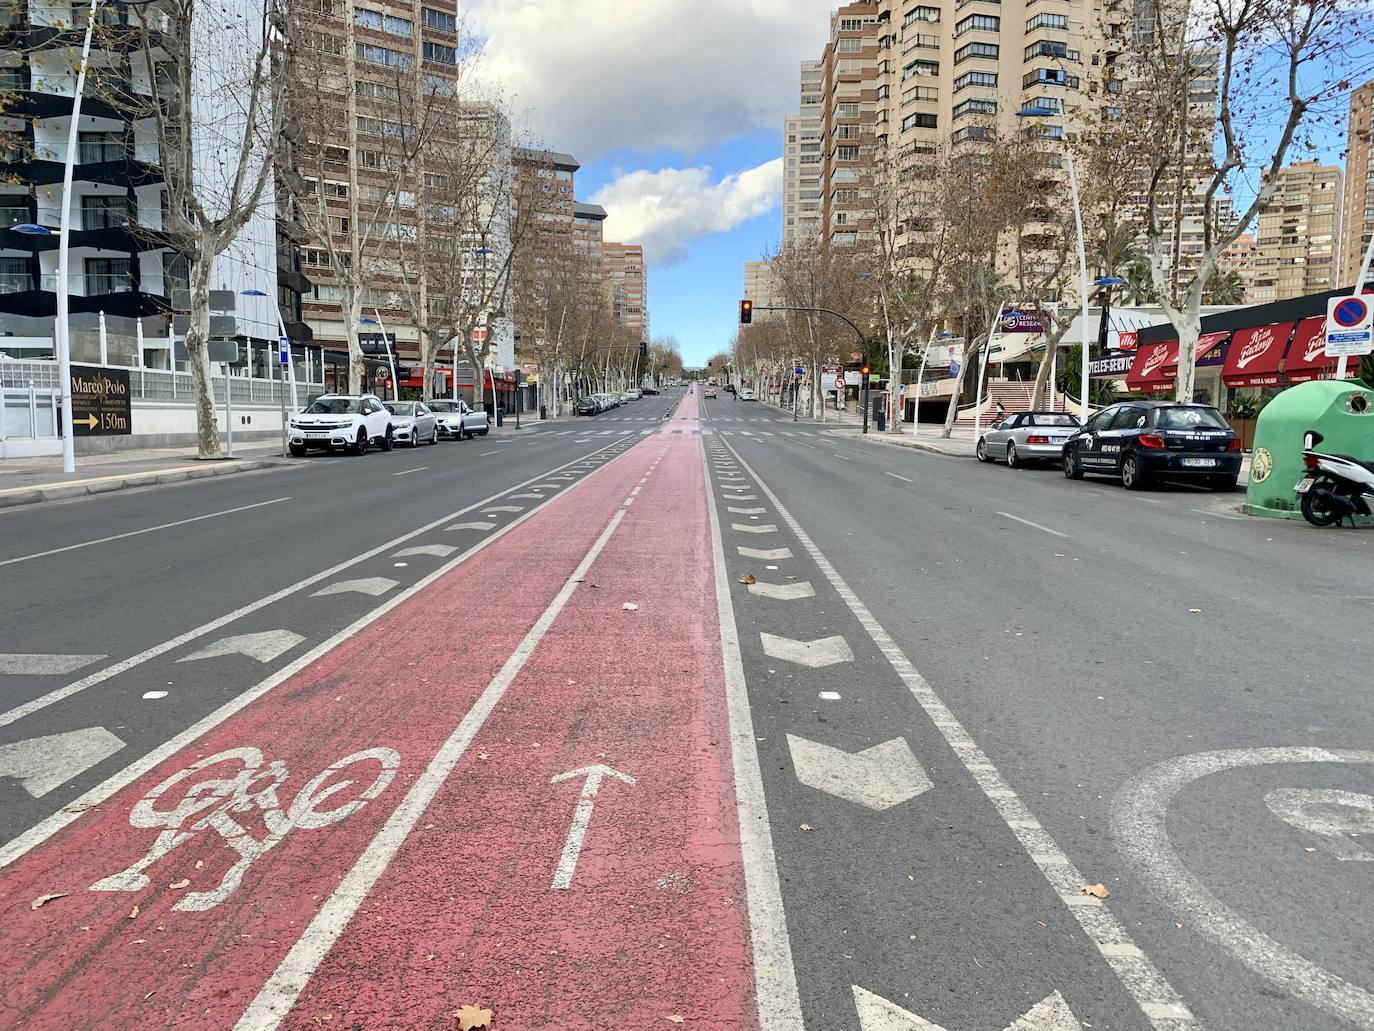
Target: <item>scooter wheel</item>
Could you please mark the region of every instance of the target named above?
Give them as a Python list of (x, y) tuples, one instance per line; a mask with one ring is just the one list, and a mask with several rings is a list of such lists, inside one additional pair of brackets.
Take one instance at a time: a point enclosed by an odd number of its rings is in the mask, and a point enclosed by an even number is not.
[(1328, 527), (1340, 523), (1344, 515), (1343, 510), (1336, 506), (1325, 491), (1329, 491), (1332, 485), (1329, 481), (1320, 480), (1313, 483), (1311, 488), (1301, 496), (1301, 512), (1305, 520), (1315, 527)]

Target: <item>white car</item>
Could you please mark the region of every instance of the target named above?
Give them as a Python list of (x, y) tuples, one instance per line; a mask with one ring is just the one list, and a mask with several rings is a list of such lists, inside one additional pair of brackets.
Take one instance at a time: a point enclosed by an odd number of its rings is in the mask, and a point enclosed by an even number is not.
[(439, 435), (451, 439), (460, 440), (477, 435), (485, 436), (490, 430), (486, 411), (474, 411), (464, 400), (430, 399), (423, 403), (436, 417)]
[(413, 448), (423, 442), (432, 445), (438, 444), (439, 434), (437, 421), (435, 417), (424, 403), (413, 401), (393, 401), (383, 403), (392, 416), (393, 441), (398, 444), (407, 444)]
[(750, 389), (745, 388), (740, 390), (737, 395), (739, 401), (756, 401), (757, 399), (754, 392)]
[(292, 454), (298, 457), (305, 455), (308, 449), (327, 449), (344, 448), (357, 455), (364, 454), (371, 444), (389, 452), (393, 445), (392, 416), (377, 396), (371, 394), (355, 395), (326, 394), (318, 398), (302, 411), (291, 418), (289, 429), (289, 446)]

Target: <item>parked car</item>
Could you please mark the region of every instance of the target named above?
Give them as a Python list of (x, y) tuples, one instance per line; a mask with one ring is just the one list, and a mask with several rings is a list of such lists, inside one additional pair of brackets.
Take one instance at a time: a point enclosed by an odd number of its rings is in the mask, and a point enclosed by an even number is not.
[(756, 401), (757, 399), (753, 390), (752, 389), (744, 388), (738, 392), (737, 397), (739, 401)]
[(723, 388), (727, 393), (736, 393), (736, 386), (732, 383), (726, 383)]
[(475, 411), (463, 400), (429, 399), (423, 403), (436, 417), (440, 436), (451, 439), (460, 440), (477, 435), (486, 436), (489, 429), (487, 413)]
[(1012, 467), (1035, 461), (1059, 461), (1062, 457), (1064, 445), (1080, 424), (1076, 416), (1064, 412), (1042, 411), (1010, 413), (992, 424), (977, 441), (976, 454), (980, 462), (1004, 461)]
[(659, 390), (653, 387), (645, 387), (641, 389), (641, 396), (657, 396), (661, 393)]
[(326, 449), (345, 448), (358, 455), (364, 454), (370, 444), (390, 452), (393, 445), (391, 414), (375, 394), (355, 395), (324, 394), (290, 419), (288, 441), (291, 453), (297, 457), (304, 456), (309, 449)]
[(1089, 473), (1119, 477), (1127, 489), (1142, 490), (1158, 479), (1194, 480), (1217, 490), (1234, 490), (1241, 463), (1241, 441), (1217, 409), (1209, 405), (1135, 400), (1110, 406), (1095, 415), (1066, 441), (1062, 451), (1062, 465), (1065, 477), (1076, 480)]
[(705, 398), (710, 399), (717, 398), (717, 390), (713, 387), (707, 387), (704, 394)]
[(413, 448), (418, 447), (420, 443), (437, 444), (439, 437), (438, 423), (436, 417), (424, 403), (413, 401), (392, 401), (383, 403), (392, 416), (393, 441), (398, 444), (407, 444)]
[(593, 416), (598, 414), (603, 410), (599, 399), (594, 395), (587, 395), (578, 400), (575, 407), (575, 415), (580, 416)]

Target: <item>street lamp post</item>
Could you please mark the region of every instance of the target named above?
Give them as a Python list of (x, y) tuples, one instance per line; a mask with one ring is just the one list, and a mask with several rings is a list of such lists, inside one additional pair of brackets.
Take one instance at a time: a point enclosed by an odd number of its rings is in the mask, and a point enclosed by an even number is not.
[[(287, 397), (287, 369), (290, 364), (290, 350), (289, 339), (279, 305), (274, 306), (279, 328), (278, 352), (277, 359), (271, 363), (280, 372), (281, 382), (279, 391), (281, 422), (281, 456), (286, 457), (288, 452)], [(264, 298), (271, 296), (262, 290), (248, 289), (239, 292), (244, 296)]]
[[(1067, 132), (1067, 115), (1064, 116), (1064, 146), (1077, 238), (1082, 323), (1081, 330), (1081, 375), (1080, 416), (1085, 423), (1089, 413), (1089, 382), (1090, 334), (1088, 325), (1089, 287), (1087, 272), (1086, 248), (1076, 171)], [(1059, 112), (1047, 107), (1027, 106), (1015, 112), (1018, 118), (1050, 118)]]
[(382, 336), (387, 355), (393, 389), (393, 401), (399, 401), (399, 386), (397, 376), (395, 360), (392, 346), (378, 309), (374, 308), (375, 319), (364, 317), (360, 318), (361, 323), (370, 325), (374, 324), (378, 326)]

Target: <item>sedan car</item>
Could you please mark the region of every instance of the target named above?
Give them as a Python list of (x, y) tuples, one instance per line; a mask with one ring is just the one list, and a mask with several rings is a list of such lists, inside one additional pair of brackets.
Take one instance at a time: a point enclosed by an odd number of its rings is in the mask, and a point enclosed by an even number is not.
[(739, 401), (756, 401), (757, 399), (753, 390), (747, 388), (743, 388), (738, 393), (737, 397)]
[(1120, 478), (1127, 489), (1142, 490), (1158, 479), (1192, 480), (1218, 490), (1234, 490), (1242, 461), (1240, 440), (1215, 407), (1201, 404), (1134, 400), (1110, 406), (1095, 415), (1065, 443), (1062, 452), (1063, 473), (1068, 479), (1079, 479), (1086, 473), (1103, 474)]
[(388, 452), (393, 446), (393, 436), (390, 413), (374, 394), (352, 395), (326, 394), (318, 398), (302, 411), (291, 418), (289, 428), (289, 446), (292, 454), (300, 458), (311, 448), (327, 449), (345, 448), (357, 455), (364, 454), (373, 443)]
[(703, 396), (708, 399), (712, 399), (717, 398), (717, 390), (713, 387), (707, 387)]
[(575, 407), (575, 415), (580, 416), (593, 416), (598, 414), (603, 410), (599, 399), (594, 395), (587, 395), (578, 400)]
[(485, 436), (489, 429), (487, 413), (474, 411), (464, 400), (428, 399), (423, 403), (435, 415), (440, 436), (451, 439), (460, 440), (477, 435)]
[(981, 462), (1004, 461), (1013, 468), (1034, 461), (1060, 461), (1064, 445), (1079, 425), (1078, 419), (1071, 414), (1051, 411), (1028, 411), (1008, 414), (988, 427), (977, 442), (976, 455)]
[(407, 444), (411, 447), (418, 447), (420, 443), (437, 444), (439, 437), (438, 420), (428, 407), (422, 402), (410, 401), (392, 401), (383, 403), (392, 416), (393, 440), (398, 444)]

